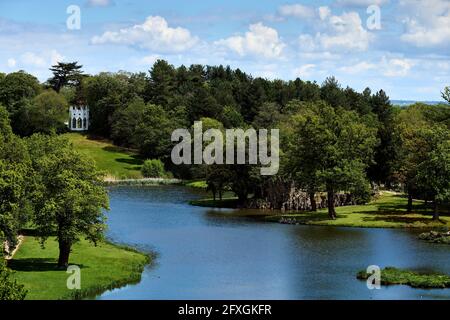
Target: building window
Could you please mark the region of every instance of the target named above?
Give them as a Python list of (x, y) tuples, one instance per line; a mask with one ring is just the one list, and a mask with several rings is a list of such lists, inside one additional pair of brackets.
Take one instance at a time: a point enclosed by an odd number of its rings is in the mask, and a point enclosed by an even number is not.
[(73, 129), (76, 128), (77, 124), (77, 122), (75, 118), (73, 118), (72, 123), (72, 127)]
[(77, 123), (77, 128), (80, 129), (82, 128), (82, 122), (81, 118), (78, 118)]

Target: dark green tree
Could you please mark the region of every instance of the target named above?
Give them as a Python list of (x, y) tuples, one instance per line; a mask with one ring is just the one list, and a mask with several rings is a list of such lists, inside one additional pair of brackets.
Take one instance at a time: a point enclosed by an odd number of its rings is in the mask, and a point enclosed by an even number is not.
[(72, 146), (62, 137), (50, 137), (35, 135), (27, 140), (32, 157), (34, 170), (38, 175), (38, 194), (35, 201), (35, 212), (34, 223), (43, 244), (51, 234), (56, 234), (59, 245), (59, 251), (58, 266), (62, 268), (67, 267), (72, 247), (82, 236), (95, 243), (102, 239), (105, 227), (103, 209), (108, 209), (108, 198), (106, 190), (102, 184), (102, 174), (97, 170), (93, 161), (73, 150)]
[(328, 214), (331, 219), (336, 219), (335, 204), (335, 194), (340, 191), (348, 191), (358, 194), (366, 191), (368, 182), (364, 171), (372, 158), (374, 148), (377, 142), (376, 135), (376, 129), (367, 124), (367, 120), (359, 117), (355, 111), (347, 111), (340, 108), (336, 109), (323, 103), (312, 105), (310, 109), (292, 117), (292, 136), (289, 140), (288, 155), (289, 167), (294, 178), (310, 193), (314, 192), (317, 187), (321, 186), (328, 194)]
[(53, 72), (53, 77), (47, 80), (49, 86), (59, 93), (62, 87), (67, 86), (76, 87), (80, 85), (83, 76), (83, 72), (81, 70), (83, 66), (78, 64), (78, 62), (71, 62), (67, 63), (59, 62), (57, 64), (52, 66), (49, 70)]

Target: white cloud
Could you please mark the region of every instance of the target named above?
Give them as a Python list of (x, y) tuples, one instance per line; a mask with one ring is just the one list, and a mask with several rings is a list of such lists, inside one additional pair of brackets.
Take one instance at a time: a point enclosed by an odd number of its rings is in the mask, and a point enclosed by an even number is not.
[(113, 1), (109, 0), (88, 0), (87, 3), (88, 6), (95, 7), (105, 7), (109, 6), (113, 4)]
[(144, 23), (121, 29), (118, 31), (108, 31), (99, 36), (93, 37), (91, 41), (94, 44), (119, 44), (132, 46), (136, 46), (158, 52), (180, 52), (185, 51), (191, 48), (198, 42), (198, 37), (192, 36), (189, 30), (179, 27), (173, 28), (168, 26), (167, 22), (163, 17), (157, 16), (149, 16)]
[(158, 55), (148, 55), (150, 56), (146, 56), (139, 60), (139, 63), (143, 65), (152, 65), (161, 57)]
[(16, 61), (14, 58), (10, 58), (7, 60), (7, 64), (9, 68), (13, 68), (15, 67), (17, 62)]
[(302, 18), (314, 18), (316, 14), (314, 9), (311, 7), (299, 4), (293, 4), (291, 5), (284, 5), (280, 7), (279, 7), (278, 11), (281, 16), (289, 17)]
[(413, 60), (407, 59), (396, 58), (388, 59), (384, 57), (383, 58), (381, 64), (381, 69), (384, 76), (389, 77), (404, 77), (408, 75), (410, 71), (414, 64)]
[(341, 15), (332, 15), (327, 7), (320, 7), (322, 21), (321, 30), (314, 35), (303, 34), (298, 37), (300, 48), (306, 51), (322, 50), (337, 51), (366, 51), (374, 36), (364, 28), (360, 17), (357, 12), (346, 12)]
[(400, 37), (403, 41), (418, 47), (432, 47), (444, 45), (448, 45), (450, 36), (450, 1), (446, 0), (429, 0), (425, 1), (413, 0), (402, 0), (400, 3), (400, 8), (405, 12), (406, 16), (403, 22), (407, 31)]
[(280, 38), (277, 31), (275, 29), (265, 26), (261, 22), (250, 25), (249, 29), (244, 36), (234, 36), (214, 42), (216, 46), (225, 48), (236, 53), (241, 57), (250, 55), (251, 56), (257, 56), (267, 58), (280, 58), (286, 45), (283, 42)]
[(52, 50), (50, 55), (50, 59), (51, 65), (55, 65), (59, 62), (62, 62), (65, 58), (65, 57), (61, 55), (58, 51), (54, 50)]
[(377, 68), (377, 65), (375, 64), (364, 61), (350, 66), (345, 66), (340, 68), (339, 70), (345, 73), (350, 74), (357, 74), (368, 71), (368, 70), (372, 70)]
[(47, 63), (44, 58), (32, 52), (27, 52), (21, 55), (21, 62), (26, 65), (36, 67), (44, 67), (48, 64)]
[(343, 66), (339, 68), (339, 71), (348, 74), (354, 75), (359, 74), (363, 74), (368, 71), (374, 74), (380, 74), (386, 77), (404, 77), (408, 75), (413, 67), (417, 62), (411, 59), (401, 58), (396, 57), (390, 58), (384, 56), (376, 62), (362, 61), (352, 65)]
[(294, 76), (303, 78), (307, 78), (311, 76), (316, 66), (315, 64), (307, 64), (303, 65), (298, 68), (294, 69)]
[(325, 6), (321, 6), (323, 7), (319, 7), (318, 10), (319, 16), (321, 20), (324, 20), (331, 15), (331, 11), (329, 7)]

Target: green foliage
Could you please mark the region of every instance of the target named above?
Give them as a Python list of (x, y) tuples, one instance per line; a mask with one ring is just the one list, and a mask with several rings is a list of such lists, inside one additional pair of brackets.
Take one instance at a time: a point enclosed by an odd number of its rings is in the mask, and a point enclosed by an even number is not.
[(73, 62), (67, 63), (59, 62), (50, 68), (54, 76), (48, 80), (49, 86), (53, 88), (55, 91), (59, 93), (61, 89), (65, 86), (69, 86), (76, 87), (80, 85), (83, 75), (81, 70), (82, 66), (77, 63), (79, 62)]
[(150, 71), (150, 81), (147, 88), (147, 96), (150, 101), (154, 104), (165, 106), (169, 105), (173, 96), (174, 91), (175, 87), (175, 71), (174, 67), (163, 60), (157, 60), (154, 64)]
[(5, 265), (3, 261), (3, 257), (0, 255), (0, 301), (5, 300), (24, 300), (28, 292), (24, 288), (24, 286), (17, 283), (17, 280), (13, 280), (13, 274)]
[(447, 86), (442, 93), (442, 98), (448, 102), (450, 105), (450, 86)]
[(131, 138), (132, 145), (137, 147), (140, 151), (140, 154), (145, 157), (152, 158), (168, 159), (170, 155), (172, 144), (170, 138), (173, 131), (177, 127), (177, 123), (171, 119), (168, 113), (160, 106), (151, 104), (147, 104), (144, 108), (141, 116), (134, 129), (134, 132)]
[(161, 160), (157, 159), (148, 159), (150, 160), (145, 160), (143, 165), (141, 169), (142, 175), (147, 178), (156, 178), (165, 177), (166, 173), (165, 174), (164, 166)]
[(111, 132), (112, 120), (114, 112), (120, 109), (130, 101), (130, 82), (129, 75), (125, 74), (100, 73), (100, 74), (83, 79), (82, 86), (86, 102), (90, 109), (90, 129), (94, 132), (105, 137), (109, 137)]
[(68, 108), (69, 106), (65, 98), (51, 89), (46, 91), (45, 91), (34, 98), (29, 103), (25, 104), (19, 109), (15, 128), (17, 133), (23, 136), (28, 136), (34, 133), (44, 133), (49, 134), (53, 132), (62, 132), (66, 130), (65, 122), (68, 120)]
[(439, 218), (437, 210), (437, 204), (450, 200), (450, 132), (447, 128), (435, 126), (434, 127), (420, 131), (420, 134), (426, 142), (428, 149), (424, 154), (423, 161), (417, 166), (417, 181), (418, 187), (427, 192), (434, 201), (435, 207), (435, 219)]
[[(307, 192), (316, 192), (320, 190), (328, 191), (328, 197), (333, 199), (335, 193), (342, 190), (349, 191), (356, 191), (362, 194), (367, 190), (367, 181), (365, 170), (372, 160), (373, 150), (377, 143), (376, 134), (376, 128), (370, 126), (365, 118), (360, 117), (356, 112), (342, 109), (335, 109), (324, 103), (316, 103), (291, 118), (291, 129), (287, 128), (287, 132), (291, 131), (286, 146), (287, 159), (286, 170)], [(334, 204), (329, 203), (329, 210), (330, 217), (335, 217)]]
[(16, 238), (18, 230), (22, 227), (27, 220), (30, 213), (30, 196), (34, 188), (30, 166), (30, 161), (24, 143), (12, 133), (6, 109), (0, 106), (0, 244), (5, 240), (8, 241), (9, 247), (13, 249), (16, 244)]
[(18, 71), (20, 72), (9, 73), (1, 80), (0, 85), (0, 104), (3, 104), (11, 115), (14, 115), (18, 110), (22, 104), (24, 99), (32, 99), (41, 91), (41, 87), (39, 82), (37, 78), (23, 71)]
[(370, 98), (370, 105), (379, 122), (377, 132), (377, 137), (380, 142), (375, 148), (374, 161), (369, 168), (368, 173), (371, 180), (377, 183), (388, 183), (391, 181), (394, 169), (393, 168), (397, 155), (398, 145), (394, 137), (394, 120), (395, 112), (390, 102), (389, 98), (382, 89)]

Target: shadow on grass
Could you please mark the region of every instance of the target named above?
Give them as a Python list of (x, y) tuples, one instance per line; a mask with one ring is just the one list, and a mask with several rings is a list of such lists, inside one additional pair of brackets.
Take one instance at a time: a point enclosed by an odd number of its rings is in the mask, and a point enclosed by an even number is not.
[[(38, 230), (34, 229), (25, 228), (20, 230), (20, 234), (25, 235), (23, 236), (28, 236), (37, 237), (41, 236), (41, 234)], [(49, 237), (55, 236), (58, 234), (55, 232), (49, 232), (51, 233), (47, 233), (48, 238)]]
[[(425, 217), (412, 217), (402, 216), (388, 215), (378, 216), (374, 213), (373, 217), (367, 217), (363, 218), (363, 221), (381, 221), (393, 223), (406, 224), (410, 224), (419, 223), (428, 224), (433, 223), (438, 221)], [(440, 223), (445, 224), (446, 224), (443, 220), (439, 220)]]
[(124, 163), (134, 165), (141, 165), (143, 164), (143, 160), (137, 157), (132, 157), (131, 159), (121, 158), (115, 159), (115, 161), (122, 163)]
[[(29, 272), (40, 272), (65, 270), (57, 267), (57, 261), (53, 258), (26, 258), (24, 259), (13, 259), (8, 262), (8, 267), (14, 271)], [(81, 268), (87, 268), (82, 265), (76, 264), (69, 264), (72, 265), (76, 265)]]

